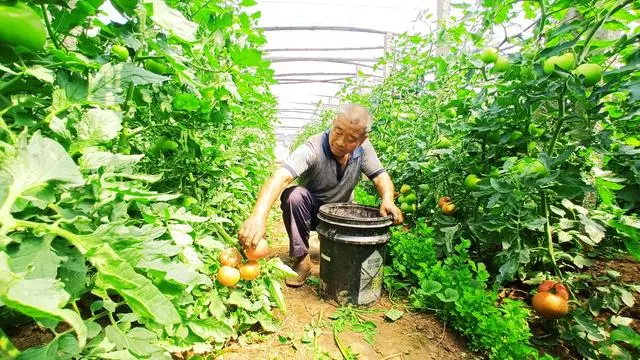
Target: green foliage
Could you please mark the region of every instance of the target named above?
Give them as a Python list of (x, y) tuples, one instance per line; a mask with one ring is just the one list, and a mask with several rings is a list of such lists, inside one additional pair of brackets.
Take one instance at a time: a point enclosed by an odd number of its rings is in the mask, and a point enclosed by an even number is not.
[[(549, 0), (538, 2), (513, 2), (485, 1), (478, 5), (460, 5), (464, 17), (443, 24), (438, 30), (425, 35), (402, 34), (377, 66), (385, 66), (391, 74), (381, 82), (373, 83), (364, 75), (346, 83), (340, 93), (342, 101), (358, 102), (368, 107), (376, 119), (370, 138), (395, 184), (408, 184), (417, 192), (417, 219), (423, 218), (436, 230), (432, 233), (435, 258), (450, 256), (442, 263), (448, 268), (443, 281), (463, 274), (465, 279), (497, 280), (495, 287), (522, 281), (534, 285), (551, 276), (566, 282), (571, 289), (578, 273), (602, 254), (640, 259), (640, 195), (638, 97), (639, 56), (635, 25), (639, 17), (634, 1), (596, 2)], [(588, 314), (568, 317), (556, 339), (586, 357), (595, 358), (611, 351), (605, 339), (612, 328), (595, 320)], [(444, 287), (427, 298), (449, 304), (448, 314), (459, 312), (452, 304), (464, 298), (455, 286), (445, 287), (438, 278), (419, 286), (428, 293), (440, 285)], [(388, 271), (403, 275), (401, 279), (387, 284), (393, 291), (406, 289), (412, 292), (417, 280), (402, 270), (403, 258)], [(619, 290), (601, 286), (600, 291), (574, 292), (577, 307)], [(502, 26), (510, 26), (523, 15), (532, 21), (530, 30), (504, 39)], [(444, 216), (434, 201), (443, 196), (450, 196), (458, 211), (454, 216)], [(455, 248), (464, 243), (469, 263), (446, 265), (462, 256)], [(484, 48), (494, 45), (499, 52), (483, 62), (480, 58)], [(517, 306), (504, 305), (521, 320), (526, 318)], [(595, 324), (585, 336), (586, 318)], [(411, 257), (431, 256), (406, 249)], [(525, 332), (514, 331), (513, 339), (519, 339)], [(605, 38), (603, 29), (616, 34)], [(470, 264), (487, 264), (475, 269)], [(508, 324), (518, 330), (518, 322)], [(481, 181), (470, 181), (475, 174)], [(489, 335), (495, 330), (482, 328)], [(501, 58), (501, 64), (489, 64)]]
[(455, 247), (455, 253), (443, 260), (438, 260), (433, 237), (433, 229), (425, 225), (418, 225), (409, 232), (402, 230), (395, 230), (389, 245), (392, 262), (385, 270), (385, 283), (388, 289), (403, 287), (409, 291), (411, 304), (414, 308), (435, 310), (437, 314), (470, 339), (471, 348), (487, 353), (490, 358), (507, 359), (537, 358), (537, 351), (528, 345), (531, 335), (527, 321), (530, 312), (522, 302), (505, 299), (497, 306), (498, 292), (488, 288), (489, 274), (482, 263), (477, 263), (471, 260), (467, 251), (471, 242), (464, 240)]
[[(241, 281), (232, 289), (215, 282), (221, 249), (238, 244), (227, 232), (238, 226), (263, 179), (267, 176), (273, 145), (272, 121), (275, 117), (275, 99), (268, 89), (273, 77), (259, 49), (266, 40), (255, 27), (259, 14), (248, 15), (238, 1), (218, 2), (199, 1), (183, 2), (111, 1), (124, 17), (125, 23), (105, 22), (98, 15), (102, 1), (79, 1), (69, 5), (53, 2), (34, 9), (47, 28), (48, 41), (43, 48), (18, 46), (3, 40), (0, 49), (0, 319), (6, 325), (16, 311), (52, 331), (55, 337), (50, 343), (21, 352), (20, 359), (96, 358), (143, 358), (170, 359), (173, 352), (214, 352), (240, 333), (256, 326), (274, 332), (279, 324), (270, 309), (286, 310), (279, 281), (293, 272), (278, 259), (261, 262), (261, 275), (255, 281)], [(0, 333), (0, 353), (15, 352)], [(59, 332), (62, 321), (70, 326)]]

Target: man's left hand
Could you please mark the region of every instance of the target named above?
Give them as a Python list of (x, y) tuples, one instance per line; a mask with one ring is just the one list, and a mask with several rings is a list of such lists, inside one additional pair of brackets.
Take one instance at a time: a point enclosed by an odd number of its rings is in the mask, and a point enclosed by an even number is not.
[(386, 216), (390, 214), (393, 218), (393, 221), (395, 225), (403, 223), (403, 215), (401, 210), (391, 201), (387, 201), (382, 203), (380, 209), (380, 213), (382, 216)]

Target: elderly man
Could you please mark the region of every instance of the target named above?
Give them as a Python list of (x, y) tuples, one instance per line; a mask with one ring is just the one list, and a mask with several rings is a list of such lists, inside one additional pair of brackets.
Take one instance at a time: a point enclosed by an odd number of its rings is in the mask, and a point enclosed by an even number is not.
[[(282, 167), (276, 170), (264, 185), (261, 190), (252, 213), (239, 230), (239, 239), (245, 247), (255, 246), (265, 235), (268, 212), (280, 193), (284, 222), (290, 241), (290, 256), (295, 257), (294, 268), (299, 276), (286, 282), (290, 286), (302, 286), (311, 272), (312, 264), (308, 255), (310, 231), (316, 229), (319, 206), (329, 203), (352, 202), (352, 193), (363, 173), (373, 182), (382, 201), (380, 208), (381, 216), (392, 215), (396, 224), (403, 222), (402, 212), (394, 203), (394, 187), (391, 179), (382, 166), (368, 137), (368, 133), (371, 129), (372, 118), (367, 109), (357, 104), (346, 104), (340, 110), (329, 131), (311, 136), (307, 141), (292, 152)], [(286, 188), (297, 177), (299, 185)]]

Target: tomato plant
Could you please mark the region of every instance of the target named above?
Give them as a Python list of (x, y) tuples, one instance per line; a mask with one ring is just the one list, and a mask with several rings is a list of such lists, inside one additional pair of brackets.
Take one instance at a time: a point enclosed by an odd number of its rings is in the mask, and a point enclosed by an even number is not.
[[(423, 218), (436, 229), (436, 243), (444, 255), (451, 255), (459, 241), (469, 240), (473, 260), (485, 263), (497, 287), (554, 277), (573, 288), (568, 281), (606, 254), (640, 260), (640, 181), (637, 158), (640, 153), (638, 138), (640, 103), (637, 98), (640, 56), (634, 25), (639, 18), (637, 4), (630, 0), (594, 2), (547, 0), (509, 3), (486, 1), (477, 6), (461, 5), (463, 18), (449, 23), (434, 34), (400, 36), (379, 65), (389, 69), (389, 76), (372, 88), (362, 89), (363, 79), (349, 80), (339, 93), (344, 101), (355, 101), (369, 106), (376, 120), (370, 138), (395, 183), (407, 184), (416, 190), (418, 204), (415, 219)], [(600, 334), (592, 344), (576, 330), (556, 339), (583, 356), (595, 358), (613, 346)], [(572, 312), (556, 324), (561, 329), (572, 329), (587, 321), (589, 313)], [(444, 193), (455, 199), (455, 217), (445, 215), (443, 209), (430, 205)], [(531, 23), (527, 31), (506, 37), (501, 28), (515, 25), (523, 17)], [(583, 306), (592, 297), (600, 297), (585, 288), (573, 292), (571, 300)], [(418, 114), (415, 121), (389, 116), (393, 111)], [(401, 152), (407, 154), (407, 162), (395, 161)], [(614, 331), (607, 325), (598, 325), (604, 333)], [(619, 350), (631, 359), (634, 350)], [(409, 73), (418, 73), (417, 81), (410, 81)], [(589, 332), (589, 339), (595, 339), (596, 330)]]
[[(277, 258), (261, 262), (260, 276), (251, 282), (238, 282), (239, 270), (221, 270), (221, 251), (238, 243), (231, 236), (266, 174), (273, 144), (271, 121), (275, 118), (275, 99), (268, 89), (273, 77), (258, 48), (266, 41), (255, 25), (259, 15), (246, 13), (240, 2), (111, 1), (125, 22), (104, 21), (98, 1), (19, 3), (0, 7), (0, 279), (0, 315), (4, 323), (35, 322), (54, 336), (50, 342), (23, 351), (19, 357), (45, 359), (63, 356), (82, 358), (170, 358), (172, 353), (215, 352), (238, 333), (258, 324), (266, 331), (276, 331), (278, 324), (270, 309), (286, 310), (279, 280), (296, 274)], [(216, 280), (218, 273), (228, 275), (223, 280), (234, 287), (221, 286)], [(7, 309), (24, 315), (15, 318)]]

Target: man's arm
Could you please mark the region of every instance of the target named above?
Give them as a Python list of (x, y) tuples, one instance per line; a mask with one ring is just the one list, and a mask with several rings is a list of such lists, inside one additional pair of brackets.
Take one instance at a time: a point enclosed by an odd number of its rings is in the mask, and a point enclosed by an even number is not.
[(394, 204), (394, 186), (392, 180), (386, 171), (377, 176), (372, 180), (380, 197), (382, 200), (380, 211), (381, 215), (385, 216), (390, 213), (393, 217), (395, 225), (403, 222), (403, 215), (401, 210)]
[(266, 231), (266, 223), (269, 211), (278, 197), (285, 188), (290, 184), (293, 179), (293, 175), (287, 170), (279, 167), (265, 183), (261, 189), (250, 217), (244, 222), (239, 231), (239, 239), (244, 246), (256, 246), (261, 239), (264, 238)]

